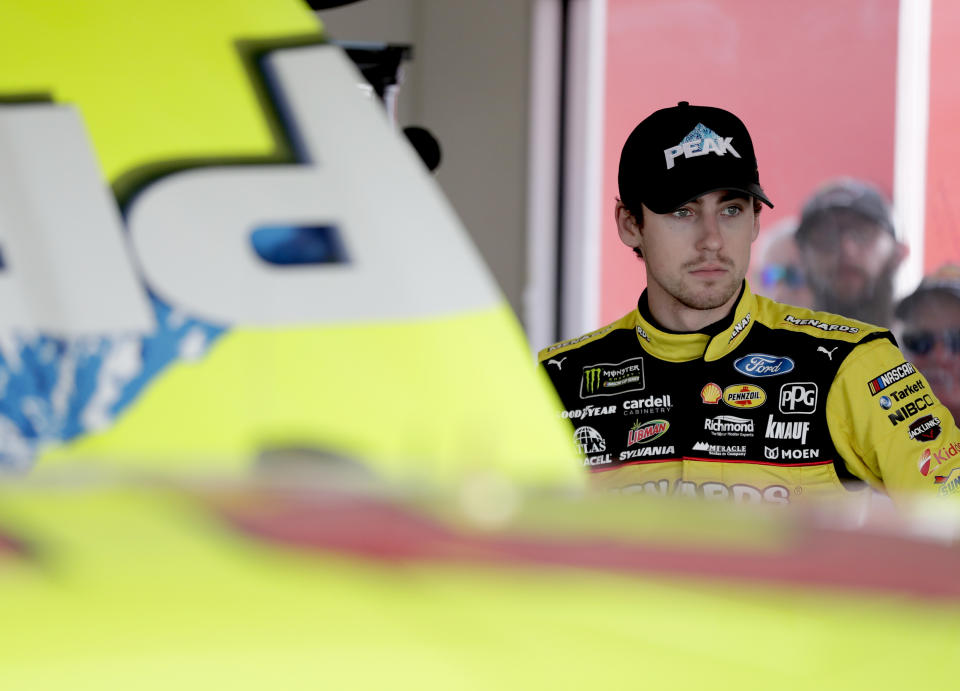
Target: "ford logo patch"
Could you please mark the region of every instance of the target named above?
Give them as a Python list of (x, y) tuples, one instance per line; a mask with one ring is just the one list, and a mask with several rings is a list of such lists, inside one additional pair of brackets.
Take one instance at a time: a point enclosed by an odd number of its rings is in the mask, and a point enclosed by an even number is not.
[(745, 375), (753, 377), (764, 377), (780, 375), (793, 371), (795, 363), (791, 358), (755, 353), (740, 358), (734, 362), (734, 368)]

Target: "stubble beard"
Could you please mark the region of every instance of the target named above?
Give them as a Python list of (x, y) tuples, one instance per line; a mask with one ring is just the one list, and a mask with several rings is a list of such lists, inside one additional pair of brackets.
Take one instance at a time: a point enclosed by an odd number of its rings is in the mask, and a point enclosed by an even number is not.
[(684, 266), (681, 276), (669, 281), (658, 281), (667, 293), (671, 295), (678, 303), (690, 309), (699, 310), (708, 310), (715, 309), (724, 305), (740, 291), (744, 275), (737, 276), (733, 262), (725, 258), (720, 258), (719, 262), (725, 266), (731, 272), (724, 278), (716, 281), (712, 285), (698, 288), (693, 283), (693, 279), (685, 281), (682, 276), (686, 276), (686, 272), (695, 267), (699, 262)]
[(814, 308), (877, 325), (889, 326), (892, 319), (894, 296), (894, 278), (896, 263), (891, 260), (875, 278), (867, 277), (862, 290), (855, 296), (838, 294), (831, 285), (819, 282), (809, 281), (814, 297)]

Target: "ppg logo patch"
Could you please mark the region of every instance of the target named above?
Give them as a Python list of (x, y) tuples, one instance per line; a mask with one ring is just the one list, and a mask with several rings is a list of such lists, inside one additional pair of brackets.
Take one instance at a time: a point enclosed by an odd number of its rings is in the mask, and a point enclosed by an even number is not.
[(619, 363), (597, 363), (583, 367), (580, 390), (580, 397), (584, 399), (600, 396), (611, 396), (633, 391), (639, 391), (645, 389), (645, 383), (642, 357), (625, 360)]
[(779, 398), (779, 408), (781, 413), (788, 414), (810, 414), (816, 411), (818, 395), (818, 385), (812, 382), (792, 382), (781, 386)]

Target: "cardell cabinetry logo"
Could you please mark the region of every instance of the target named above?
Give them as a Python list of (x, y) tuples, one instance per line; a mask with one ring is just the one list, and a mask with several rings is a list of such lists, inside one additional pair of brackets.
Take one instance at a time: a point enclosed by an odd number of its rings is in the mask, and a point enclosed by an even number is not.
[(616, 363), (597, 363), (583, 367), (580, 390), (580, 395), (582, 399), (600, 396), (611, 396), (633, 391), (639, 391), (645, 388), (643, 364), (643, 358), (639, 357)]

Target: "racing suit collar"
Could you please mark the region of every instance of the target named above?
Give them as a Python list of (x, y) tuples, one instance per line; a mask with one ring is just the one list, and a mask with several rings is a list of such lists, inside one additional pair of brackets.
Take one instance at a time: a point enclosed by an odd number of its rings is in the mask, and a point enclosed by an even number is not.
[(677, 362), (693, 360), (701, 357), (708, 361), (716, 360), (733, 351), (741, 342), (752, 326), (756, 309), (756, 299), (745, 280), (741, 294), (728, 319), (709, 325), (701, 332), (680, 333), (667, 330), (657, 324), (646, 307), (646, 294), (641, 295), (635, 315), (636, 323), (636, 334), (641, 347), (652, 355), (663, 360)]

